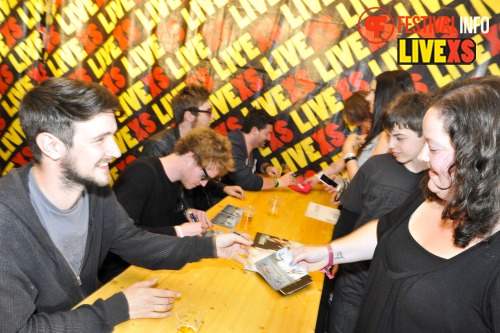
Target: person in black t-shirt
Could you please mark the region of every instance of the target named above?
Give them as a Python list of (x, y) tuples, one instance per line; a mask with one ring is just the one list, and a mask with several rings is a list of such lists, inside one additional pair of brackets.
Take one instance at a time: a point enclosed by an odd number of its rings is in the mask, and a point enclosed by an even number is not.
[[(389, 137), (389, 148), (391, 153), (374, 156), (367, 161), (360, 169), (350, 184), (341, 195), (342, 208), (340, 216), (335, 228), (333, 239), (338, 238), (367, 223), (388, 213), (400, 205), (404, 200), (419, 184), (427, 165), (418, 159), (418, 155), (424, 144), (424, 139), (422, 135), (422, 120), (425, 113), (425, 103), (427, 98), (426, 94), (410, 92), (402, 94), (390, 103), (383, 116), (383, 126)], [(333, 295), (328, 322), (329, 327), (328, 332), (335, 333), (344, 333), (353, 332), (364, 291), (364, 286), (370, 265), (369, 261), (364, 261), (343, 265), (337, 275), (334, 286)]]

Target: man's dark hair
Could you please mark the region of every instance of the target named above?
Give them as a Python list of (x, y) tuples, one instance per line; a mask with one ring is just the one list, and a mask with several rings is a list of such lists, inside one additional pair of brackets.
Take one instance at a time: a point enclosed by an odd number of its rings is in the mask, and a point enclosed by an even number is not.
[(276, 120), (264, 110), (260, 109), (254, 109), (249, 112), (243, 121), (242, 132), (247, 134), (251, 132), (252, 127), (256, 127), (258, 130), (262, 130), (268, 125), (273, 126)]
[(73, 145), (74, 123), (86, 121), (102, 112), (114, 112), (120, 109), (118, 98), (110, 90), (96, 83), (67, 78), (49, 78), (27, 93), (21, 102), (19, 109), (19, 114), (21, 125), (26, 136), (26, 141), (32, 152), (36, 163), (40, 163), (42, 154), (36, 143), (37, 135), (44, 132), (51, 133), (69, 147)]
[(422, 135), (422, 123), (426, 110), (426, 105), (428, 97), (425, 93), (408, 92), (400, 95), (390, 103), (388, 105), (383, 115), (382, 121), (384, 129), (390, 131), (396, 127), (409, 129), (417, 133), (420, 138)]
[(184, 116), (185, 111), (189, 110), (191, 112), (196, 115), (197, 114), (196, 110), (203, 104), (209, 100), (210, 93), (205, 87), (191, 84), (189, 84), (181, 90), (173, 98), (171, 104), (176, 122), (179, 124), (183, 122)]

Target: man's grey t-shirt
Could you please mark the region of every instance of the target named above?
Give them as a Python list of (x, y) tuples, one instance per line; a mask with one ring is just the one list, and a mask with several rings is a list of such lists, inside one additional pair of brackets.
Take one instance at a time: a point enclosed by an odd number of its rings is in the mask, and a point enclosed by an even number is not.
[(87, 240), (89, 216), (89, 199), (86, 190), (83, 191), (81, 197), (73, 207), (67, 210), (60, 210), (47, 199), (39, 187), (35, 179), (32, 168), (29, 175), (29, 182), (30, 199), (41, 222), (56, 246), (66, 259), (77, 277), (79, 277)]

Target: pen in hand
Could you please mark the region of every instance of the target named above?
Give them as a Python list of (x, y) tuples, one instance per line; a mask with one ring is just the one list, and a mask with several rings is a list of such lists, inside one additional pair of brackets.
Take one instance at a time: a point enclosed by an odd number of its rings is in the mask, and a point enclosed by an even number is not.
[(233, 233), (241, 237), (245, 238), (242, 234), (238, 232), (233, 230), (232, 233)]
[[(194, 213), (192, 212), (190, 212), (189, 215), (192, 221), (192, 222), (197, 223), (198, 221)], [(206, 228), (212, 230), (214, 229), (210, 227), (209, 227)]]
[(194, 221), (194, 223), (198, 222), (196, 218), (196, 217), (193, 212), (190, 212), (189, 215), (193, 223)]

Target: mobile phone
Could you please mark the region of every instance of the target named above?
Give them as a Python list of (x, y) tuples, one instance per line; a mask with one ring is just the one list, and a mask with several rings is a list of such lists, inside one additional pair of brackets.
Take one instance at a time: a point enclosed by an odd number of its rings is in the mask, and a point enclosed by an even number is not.
[(322, 174), (319, 179), (321, 181), (325, 184), (328, 185), (335, 187), (339, 186), (338, 185), (336, 182), (324, 174)]
[(338, 191), (337, 195), (336, 195), (334, 200), (337, 201), (339, 201), (341, 196), (343, 192), (343, 190), (339, 190), (341, 191)]

